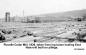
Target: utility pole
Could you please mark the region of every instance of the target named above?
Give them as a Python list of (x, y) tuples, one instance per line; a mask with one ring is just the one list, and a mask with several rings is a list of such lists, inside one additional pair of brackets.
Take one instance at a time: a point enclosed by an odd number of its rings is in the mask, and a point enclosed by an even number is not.
[(23, 11), (23, 18), (24, 16), (24, 9)]

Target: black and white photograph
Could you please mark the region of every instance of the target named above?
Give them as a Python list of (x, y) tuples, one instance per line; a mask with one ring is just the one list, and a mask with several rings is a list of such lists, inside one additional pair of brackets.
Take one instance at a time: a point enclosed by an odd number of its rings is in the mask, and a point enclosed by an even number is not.
[[(1, 17), (3, 18), (0, 17), (0, 40), (1, 44), (3, 42), (46, 42), (44, 43), (51, 42), (84, 42), (85, 44), (86, 40), (86, 9), (78, 9), (78, 7), (77, 7), (73, 9), (77, 9), (78, 10), (64, 11), (66, 10), (69, 8), (69, 9), (74, 7), (72, 7), (64, 8), (65, 7), (56, 6), (58, 3), (59, 5), (59, 2), (55, 5), (56, 7), (49, 7), (49, 10), (47, 6), (43, 7), (39, 7), (40, 5), (38, 6), (38, 4), (34, 5), (38, 7), (31, 7), (30, 6), (30, 5), (23, 7), (23, 6), (27, 4), (23, 3), (25, 4), (15, 4), (13, 1), (13, 5), (11, 0), (9, 1), (4, 1), (4, 0), (0, 2), (5, 3), (8, 5), (3, 4), (4, 6), (0, 8), (1, 13), (0, 13), (1, 15), (0, 16), (3, 15), (5, 15)], [(55, 10), (57, 11), (52, 13), (46, 13), (49, 11), (49, 12), (52, 11)], [(19, 9), (20, 8), (24, 8), (19, 10), (21, 10), (22, 11), (18, 11)], [(82, 3), (82, 6), (80, 7), (85, 7)], [(53, 4), (49, 4), (53, 6), (54, 6)], [(38, 14), (33, 14), (37, 12)], [(17, 6), (18, 7), (13, 7), (13, 6)], [(46, 3), (42, 5), (48, 4)], [(77, 6), (79, 5), (75, 5), (73, 6)], [(41, 10), (45, 10), (44, 12)], [(44, 14), (39, 14), (41, 13), (42, 13)], [(66, 6), (68, 5), (63, 5)], [(6, 9), (3, 8), (5, 7)], [(6, 11), (1, 11), (4, 10)], [(45, 0), (44, 2), (46, 2)], [(53, 3), (52, 1), (51, 3)], [(59, 10), (60, 8), (61, 10)], [(48, 11), (46, 11), (47, 9)], [(61, 11), (62, 9), (63, 11)], [(8, 3), (10, 4), (7, 4)], [(32, 9), (33, 8), (35, 9)]]
[(18, 42), (24, 43), (22, 42), (27, 43), (86, 43), (86, 0), (0, 0), (0, 43), (9, 43), (13, 42), (18, 43), (16, 42), (20, 43)]

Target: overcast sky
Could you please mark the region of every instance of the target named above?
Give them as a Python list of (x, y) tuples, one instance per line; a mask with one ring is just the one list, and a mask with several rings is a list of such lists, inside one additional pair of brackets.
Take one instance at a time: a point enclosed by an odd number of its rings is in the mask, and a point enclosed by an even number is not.
[(27, 14), (28, 16), (31, 15), (40, 14), (49, 13), (60, 12), (74, 10), (86, 9), (86, 0), (0, 0), (0, 17), (4, 17), (4, 13), (7, 11), (9, 11), (11, 14), (11, 16), (16, 16), (14, 15), (22, 16), (23, 14), (23, 9), (26, 16)]

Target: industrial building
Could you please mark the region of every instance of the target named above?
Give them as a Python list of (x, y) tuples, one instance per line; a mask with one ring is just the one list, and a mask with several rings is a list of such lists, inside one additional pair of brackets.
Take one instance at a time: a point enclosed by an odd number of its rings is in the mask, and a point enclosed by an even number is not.
[(10, 12), (6, 12), (5, 15), (5, 20), (6, 22), (10, 22)]

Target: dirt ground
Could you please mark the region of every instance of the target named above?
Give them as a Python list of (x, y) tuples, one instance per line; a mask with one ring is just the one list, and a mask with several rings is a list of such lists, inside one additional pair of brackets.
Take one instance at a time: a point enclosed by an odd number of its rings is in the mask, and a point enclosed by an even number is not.
[(7, 23), (2, 22), (1, 24), (0, 22), (0, 32), (1, 36), (5, 37), (5, 40), (1, 41), (3, 40), (0, 41), (5, 42), (10, 42), (8, 41), (13, 42), (71, 42), (78, 41), (81, 42), (79, 41), (84, 42), (80, 40), (85, 39), (86, 39), (86, 22), (62, 22), (48, 23), (23, 23), (15, 22), (17, 23), (11, 22), (5, 22)]

